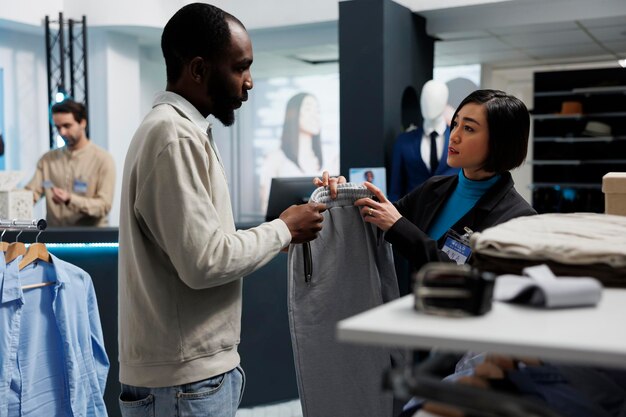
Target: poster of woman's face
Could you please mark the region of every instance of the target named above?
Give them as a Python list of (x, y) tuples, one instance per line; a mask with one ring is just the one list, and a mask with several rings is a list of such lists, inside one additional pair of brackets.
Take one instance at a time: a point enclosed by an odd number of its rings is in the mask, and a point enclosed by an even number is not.
[(255, 80), (254, 105), (255, 116), (252, 120), (252, 127), (255, 169), (255, 176), (258, 180), (259, 194), (255, 209), (258, 213), (264, 213), (270, 190), (271, 179), (275, 177), (304, 177), (319, 176), (325, 169), (336, 175), (339, 171), (339, 82), (337, 74), (295, 77), (261, 80)]
[(321, 130), (320, 111), (318, 100), (312, 95), (306, 95), (303, 99), (301, 104), (299, 116), (299, 127), (301, 131), (313, 135), (319, 135)]

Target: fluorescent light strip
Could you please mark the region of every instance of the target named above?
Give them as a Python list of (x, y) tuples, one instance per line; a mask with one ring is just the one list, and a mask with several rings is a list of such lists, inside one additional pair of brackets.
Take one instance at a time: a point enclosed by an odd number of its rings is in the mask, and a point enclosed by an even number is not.
[(51, 248), (74, 248), (78, 249), (89, 248), (118, 248), (120, 244), (111, 242), (108, 243), (102, 242), (98, 243), (45, 243), (46, 247)]

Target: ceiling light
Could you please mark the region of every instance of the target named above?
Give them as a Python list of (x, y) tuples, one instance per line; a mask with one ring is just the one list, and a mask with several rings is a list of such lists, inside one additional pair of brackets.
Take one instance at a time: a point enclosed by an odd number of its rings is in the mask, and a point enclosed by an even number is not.
[(624, 68), (626, 68), (626, 59), (622, 59), (618, 60), (619, 65)]

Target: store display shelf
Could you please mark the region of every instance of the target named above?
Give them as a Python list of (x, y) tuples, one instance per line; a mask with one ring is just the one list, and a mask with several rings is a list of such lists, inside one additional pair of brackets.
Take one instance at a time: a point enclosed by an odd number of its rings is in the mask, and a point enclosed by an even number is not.
[(605, 87), (596, 87), (574, 88), (571, 90), (551, 91), (535, 92), (534, 97), (564, 97), (579, 96), (602, 95), (626, 94), (626, 86), (607, 86)]
[(568, 183), (552, 183), (546, 182), (544, 183), (531, 183), (529, 186), (530, 189), (545, 188), (553, 188), (557, 189), (564, 188), (589, 189), (596, 189), (601, 190), (603, 184), (587, 183), (574, 183), (576, 182)]
[(569, 143), (591, 143), (598, 142), (606, 143), (616, 141), (626, 140), (626, 136), (598, 136), (594, 137), (582, 136), (573, 136), (569, 137), (559, 136), (534, 136), (534, 142), (537, 143), (546, 142)]
[(598, 159), (596, 160), (530, 160), (526, 162), (533, 165), (586, 165), (609, 164), (626, 164), (626, 159)]
[(550, 120), (579, 120), (591, 118), (605, 118), (622, 117), (626, 117), (626, 112), (604, 112), (600, 113), (596, 113), (574, 114), (536, 114), (532, 116), (535, 121)]

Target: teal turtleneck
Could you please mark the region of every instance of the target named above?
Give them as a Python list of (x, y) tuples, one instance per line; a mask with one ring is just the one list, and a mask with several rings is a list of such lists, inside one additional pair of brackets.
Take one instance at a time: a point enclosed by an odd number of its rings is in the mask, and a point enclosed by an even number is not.
[(455, 224), (468, 212), (473, 208), (476, 203), (492, 185), (496, 183), (500, 177), (499, 174), (484, 180), (471, 180), (465, 177), (463, 170), (460, 170), (458, 176), (459, 179), (456, 188), (435, 218), (427, 233), (433, 240), (438, 240)]

